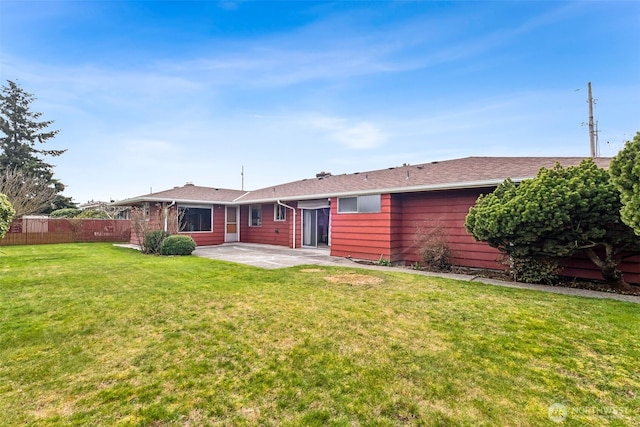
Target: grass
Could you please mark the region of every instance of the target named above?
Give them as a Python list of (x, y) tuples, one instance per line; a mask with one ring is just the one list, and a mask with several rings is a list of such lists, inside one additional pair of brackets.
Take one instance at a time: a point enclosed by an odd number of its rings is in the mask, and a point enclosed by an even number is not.
[(637, 425), (640, 414), (640, 305), (629, 303), (564, 296), (392, 272), (309, 266), (271, 271), (192, 257), (155, 257), (105, 244), (71, 244), (3, 248), (0, 257), (0, 414), (0, 425), (116, 425), (120, 426), (283, 425), (383, 426), (406, 425), (556, 425), (549, 419), (549, 408), (565, 426)]

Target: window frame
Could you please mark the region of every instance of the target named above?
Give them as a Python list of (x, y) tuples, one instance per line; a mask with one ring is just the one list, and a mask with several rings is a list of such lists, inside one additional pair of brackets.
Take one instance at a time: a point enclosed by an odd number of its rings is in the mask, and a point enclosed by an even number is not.
[[(262, 205), (250, 205), (249, 207), (248, 224), (249, 227), (261, 227), (262, 225)], [(258, 213), (257, 222), (257, 224), (253, 224), (253, 214), (254, 210)]]
[(283, 206), (275, 203), (274, 208), (274, 222), (285, 222), (286, 220), (286, 213), (287, 209)]
[[(210, 233), (214, 231), (214, 211), (213, 206), (205, 205), (185, 205), (179, 204), (177, 207), (177, 221), (178, 233)], [(183, 229), (184, 219), (185, 217), (184, 210), (195, 209), (204, 211), (207, 210), (210, 212), (209, 217), (210, 218), (209, 229), (192, 230)], [(202, 225), (202, 221), (200, 219), (200, 225)]]
[[(378, 213), (382, 212), (381, 194), (373, 194), (369, 195), (363, 195), (343, 197), (338, 197), (337, 200), (338, 204), (337, 211), (338, 214), (371, 213)], [(378, 198), (377, 199), (377, 203), (374, 204), (377, 205), (374, 210), (368, 209), (369, 203), (365, 203), (365, 198), (370, 199), (374, 197)], [(344, 206), (344, 201), (349, 200), (351, 201), (347, 206)], [(355, 199), (355, 210), (352, 205), (354, 203), (351, 200)]]

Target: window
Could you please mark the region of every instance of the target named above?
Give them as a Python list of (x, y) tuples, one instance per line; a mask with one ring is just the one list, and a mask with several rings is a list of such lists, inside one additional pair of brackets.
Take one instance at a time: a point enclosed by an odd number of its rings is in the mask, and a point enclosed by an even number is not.
[(381, 199), (380, 195), (369, 195), (365, 196), (358, 196), (358, 212), (365, 213), (376, 213), (381, 211)]
[(347, 198), (339, 198), (338, 201), (338, 212), (340, 213), (357, 212), (357, 197), (349, 197)]
[(208, 232), (212, 231), (212, 208), (192, 207), (181, 206), (178, 208), (180, 227), (180, 232)]
[(261, 226), (262, 220), (261, 222), (262, 212), (262, 206), (258, 205), (256, 206), (250, 206), (249, 217), (249, 226), (252, 227), (256, 227)]
[(286, 221), (286, 209), (283, 205), (276, 204), (274, 207), (274, 221)]
[(377, 213), (381, 211), (381, 195), (367, 195), (365, 196), (338, 198), (338, 213)]

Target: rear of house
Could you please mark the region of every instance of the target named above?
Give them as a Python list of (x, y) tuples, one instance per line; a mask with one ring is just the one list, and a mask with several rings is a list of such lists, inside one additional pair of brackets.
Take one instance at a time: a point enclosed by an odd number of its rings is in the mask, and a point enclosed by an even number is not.
[[(566, 167), (579, 164), (584, 158), (555, 158), (539, 157), (515, 158), (493, 157), (471, 157), (460, 159), (338, 175), (323, 172), (311, 178), (251, 191), (219, 189), (189, 185), (120, 202), (129, 205), (145, 206), (149, 211), (146, 218), (157, 227), (191, 235), (198, 245), (215, 245), (230, 242), (241, 242), (287, 246), (293, 248), (326, 248), (331, 255), (376, 261), (382, 258), (391, 262), (409, 264), (421, 261), (421, 249), (425, 236), (437, 231), (443, 237), (451, 251), (450, 264), (474, 268), (503, 269), (498, 251), (484, 243), (475, 241), (465, 230), (464, 221), (469, 209), (481, 194), (489, 193), (508, 176), (515, 182), (535, 176), (541, 167), (552, 168), (557, 162)], [(600, 278), (599, 273), (588, 260), (574, 259), (569, 273), (579, 277)], [(623, 266), (627, 279), (633, 282), (640, 282), (640, 261), (636, 257)], [(602, 167), (608, 167), (610, 159), (598, 158), (596, 162)]]

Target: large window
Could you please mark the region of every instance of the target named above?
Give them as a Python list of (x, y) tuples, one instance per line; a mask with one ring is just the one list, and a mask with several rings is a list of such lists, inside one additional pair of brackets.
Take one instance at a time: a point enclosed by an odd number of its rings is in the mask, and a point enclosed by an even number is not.
[(250, 206), (249, 217), (249, 226), (252, 227), (258, 227), (262, 225), (262, 206), (260, 205), (252, 205), (254, 206)]
[(181, 206), (178, 208), (180, 225), (180, 232), (208, 232), (212, 231), (212, 208), (194, 207)]
[(278, 204), (274, 205), (274, 221), (286, 221), (286, 208), (281, 205)]
[(361, 196), (338, 198), (338, 213), (377, 213), (381, 211), (381, 195), (367, 195), (365, 196)]

